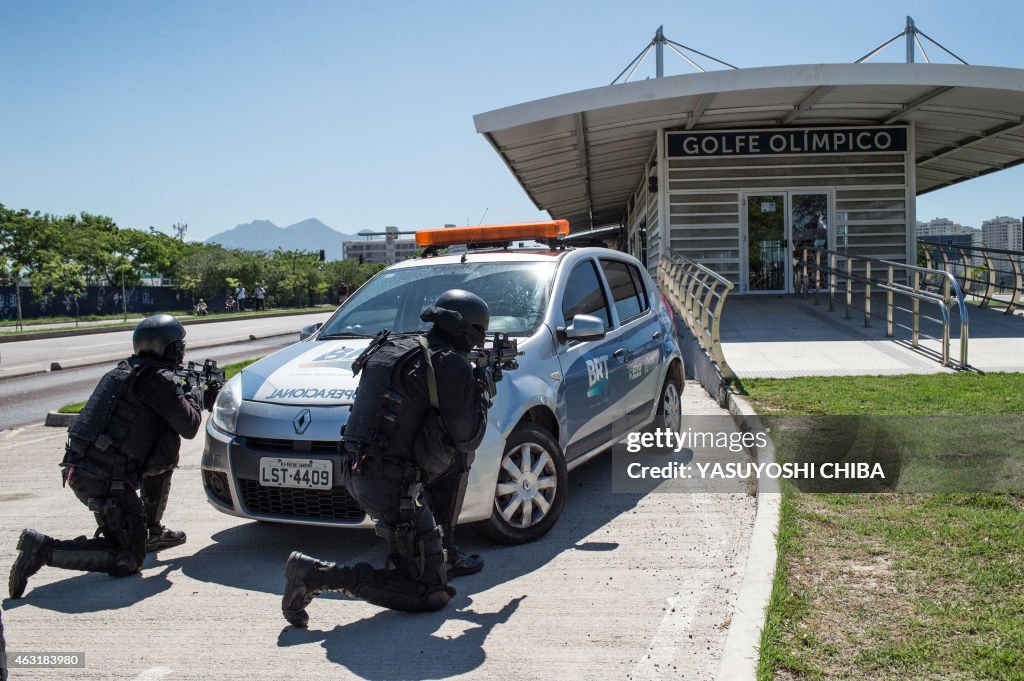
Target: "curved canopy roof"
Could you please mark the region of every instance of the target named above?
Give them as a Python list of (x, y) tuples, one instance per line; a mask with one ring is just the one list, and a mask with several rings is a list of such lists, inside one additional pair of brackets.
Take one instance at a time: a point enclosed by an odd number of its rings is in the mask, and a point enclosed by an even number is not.
[(918, 195), (1024, 162), (1024, 69), (940, 64), (861, 64), (783, 66), (719, 71), (659, 78), (574, 92), (475, 115), (476, 129), (490, 141), (538, 208), (549, 211), (553, 218), (569, 219), (574, 231), (621, 221), (628, 198), (641, 181), (659, 129), (682, 130), (896, 124), (914, 123)]

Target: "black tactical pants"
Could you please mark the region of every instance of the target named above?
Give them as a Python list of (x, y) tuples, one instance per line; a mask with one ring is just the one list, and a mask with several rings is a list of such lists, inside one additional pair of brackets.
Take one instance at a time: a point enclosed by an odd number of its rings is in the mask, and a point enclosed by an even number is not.
[(408, 486), (393, 478), (374, 474), (350, 475), (346, 469), (345, 484), (349, 492), (376, 523), (377, 533), (388, 541), (393, 569), (380, 570), (355, 567), (356, 584), (351, 583), (353, 568), (335, 567), (324, 575), (327, 588), (344, 590), (371, 603), (403, 611), (435, 610), (447, 603), (452, 591), (447, 588), (444, 551), (440, 531), (428, 505), (424, 502), (403, 508), (403, 503), (409, 504)]
[(117, 578), (133, 574), (140, 569), (145, 558), (147, 533), (145, 512), (143, 504), (135, 490), (128, 486), (121, 490), (111, 490), (111, 481), (74, 472), (68, 483), (78, 499), (95, 514), (98, 530), (93, 538), (80, 537), (74, 540), (55, 540), (52, 546), (50, 566), (72, 569), (105, 572)]
[(469, 461), (465, 453), (460, 452), (455, 458), (450, 468), (444, 473), (424, 486), (424, 496), (438, 523), (443, 528), (445, 549), (451, 551), (455, 550), (454, 537), (454, 528), (462, 508), (462, 504), (468, 482)]

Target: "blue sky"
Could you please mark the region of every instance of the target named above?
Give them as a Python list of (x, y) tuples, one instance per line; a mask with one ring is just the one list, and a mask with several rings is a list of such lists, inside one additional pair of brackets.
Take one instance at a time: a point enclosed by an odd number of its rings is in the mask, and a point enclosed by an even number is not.
[[(660, 23), (670, 38), (740, 66), (851, 62), (900, 31), (909, 13), (923, 30), (971, 63), (1024, 68), (1024, 46), (1019, 35), (1024, 4), (1010, 1), (961, 2), (755, 2), (697, 3), (665, 2), (437, 2), (433, 3), (193, 1), (138, 3), (3, 0), (0, 13), (0, 203), (61, 214), (86, 211), (111, 215), (121, 226), (168, 228), (179, 220), (189, 223), (189, 238), (200, 238), (257, 218), (285, 225), (313, 216), (346, 233), (393, 224), (405, 229), (480, 222), (515, 221), (541, 217), (493, 150), (473, 128), (473, 114), (542, 97), (608, 84), (644, 46)], [(1022, 215), (1024, 168), (1016, 168), (920, 197), (918, 218), (942, 216), (973, 226), (996, 214)], [(668, 52), (665, 61), (670, 74), (691, 72), (685, 62)], [(902, 45), (893, 45), (875, 60), (902, 61)]]

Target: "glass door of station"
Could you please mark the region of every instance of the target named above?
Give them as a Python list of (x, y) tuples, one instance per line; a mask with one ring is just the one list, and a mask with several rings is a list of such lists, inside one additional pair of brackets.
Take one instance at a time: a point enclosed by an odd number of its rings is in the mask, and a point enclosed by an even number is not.
[(830, 196), (828, 192), (790, 191), (745, 194), (744, 270), (746, 279), (746, 293), (787, 293), (794, 290), (794, 273), (799, 271), (799, 263), (803, 248), (829, 248), (829, 232)]

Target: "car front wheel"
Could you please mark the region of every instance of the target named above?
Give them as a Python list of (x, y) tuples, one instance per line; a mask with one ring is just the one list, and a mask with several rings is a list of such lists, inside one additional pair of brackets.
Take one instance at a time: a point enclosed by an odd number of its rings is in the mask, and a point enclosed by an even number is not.
[(507, 440), (501, 461), (491, 517), (475, 526), (477, 531), (487, 538), (499, 544), (512, 545), (526, 543), (540, 538), (554, 526), (563, 509), (567, 493), (567, 468), (559, 445), (551, 434), (534, 423), (526, 422), (517, 427)]

